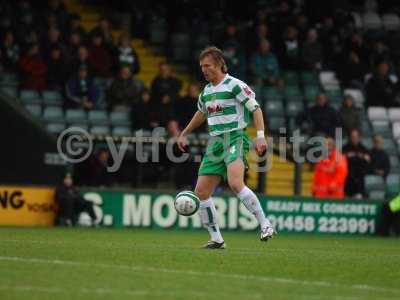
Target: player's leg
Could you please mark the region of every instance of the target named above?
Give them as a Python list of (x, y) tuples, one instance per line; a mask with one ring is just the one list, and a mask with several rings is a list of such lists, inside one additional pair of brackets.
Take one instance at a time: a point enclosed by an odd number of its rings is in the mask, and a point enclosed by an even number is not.
[(215, 206), (211, 196), (221, 180), (221, 177), (217, 175), (200, 175), (196, 185), (195, 192), (200, 199), (201, 200), (200, 205), (199, 213), (201, 221), (204, 227), (206, 227), (210, 235), (211, 241), (218, 243), (214, 246), (221, 246), (224, 242), (218, 226), (217, 214)]
[(274, 232), (270, 221), (266, 218), (261, 206), (258, 198), (253, 191), (246, 186), (244, 182), (244, 176), (245, 166), (242, 158), (238, 157), (237, 159), (231, 162), (227, 165), (227, 169), (228, 183), (230, 187), (247, 209), (255, 216), (259, 223), (261, 228), (261, 240), (266, 240), (272, 236)]

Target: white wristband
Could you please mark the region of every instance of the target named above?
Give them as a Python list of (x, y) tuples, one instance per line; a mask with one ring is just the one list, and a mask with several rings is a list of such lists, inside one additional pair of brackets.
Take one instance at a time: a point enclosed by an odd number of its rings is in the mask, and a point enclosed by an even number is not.
[(257, 138), (265, 138), (265, 135), (263, 130), (258, 130), (257, 133)]

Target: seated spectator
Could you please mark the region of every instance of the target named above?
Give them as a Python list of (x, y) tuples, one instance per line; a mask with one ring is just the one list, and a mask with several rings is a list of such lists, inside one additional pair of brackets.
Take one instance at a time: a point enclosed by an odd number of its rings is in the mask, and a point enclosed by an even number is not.
[(4, 36), (2, 45), (0, 46), (0, 50), (3, 60), (3, 65), (5, 69), (9, 72), (15, 72), (17, 69), (17, 64), (19, 59), (20, 51), (18, 44), (14, 41), (14, 36), (12, 32), (11, 31), (7, 31)]
[(70, 73), (69, 71), (70, 76), (77, 74), (77, 73), (81, 67), (84, 67), (88, 69), (89, 73), (92, 77), (93, 71), (89, 62), (89, 53), (86, 47), (82, 45), (78, 49), (77, 53), (77, 57), (76, 57), (72, 60), (70, 68)]
[(65, 50), (65, 55), (68, 63), (72, 63), (78, 59), (78, 55), (79, 49), (80, 48), (82, 44), (82, 40), (81, 36), (78, 32), (74, 31), (73, 33), (72, 31), (68, 37), (68, 41)]
[(112, 75), (111, 70), (113, 62), (112, 56), (109, 50), (104, 43), (103, 38), (101, 34), (96, 34), (92, 36), (91, 43), (88, 49), (89, 56), (88, 59), (90, 66), (94, 73), (94, 75), (103, 78), (110, 78)]
[(86, 66), (82, 65), (79, 70), (77, 75), (68, 81), (66, 87), (66, 95), (68, 100), (67, 107), (83, 108), (87, 110), (94, 108), (98, 100), (99, 93), (91, 77), (89, 77), (88, 71)]
[(300, 123), (307, 122), (311, 128), (311, 135), (317, 135), (334, 137), (335, 135), (336, 128), (339, 128), (341, 126), (340, 122), (340, 118), (336, 110), (328, 104), (328, 99), (326, 95), (321, 93), (316, 98), (316, 104), (306, 111), (300, 115)]
[(361, 131), (361, 113), (359, 109), (354, 105), (354, 100), (352, 96), (350, 95), (345, 95), (342, 106), (340, 109), (339, 113), (341, 118), (342, 125), (346, 135), (349, 136), (351, 130), (355, 129), (359, 131)]
[(50, 56), (48, 61), (47, 84), (47, 89), (57, 90), (61, 91), (64, 87), (68, 76), (68, 68), (64, 58), (61, 53), (61, 48), (55, 47), (50, 50)]
[(84, 199), (76, 188), (74, 187), (72, 178), (70, 174), (67, 174), (64, 179), (62, 184), (56, 188), (55, 196), (55, 200), (58, 205), (58, 214), (56, 220), (57, 225), (64, 226), (73, 226), (77, 224), (78, 219), (81, 212), (87, 212), (91, 218), (93, 226), (96, 224), (96, 216), (93, 207), (93, 203)]
[(367, 106), (384, 106), (386, 107), (399, 106), (400, 104), (395, 101), (397, 90), (396, 84), (393, 80), (389, 75), (389, 66), (387, 62), (382, 61), (377, 65), (376, 70), (372, 76), (367, 83), (366, 88), (366, 102)]
[(112, 33), (112, 27), (109, 19), (105, 17), (102, 17), (99, 21), (97, 26), (91, 31), (89, 35), (92, 37), (95, 36), (100, 35), (106, 47), (108, 47), (111, 52), (114, 48), (114, 43)]
[(323, 57), (322, 48), (318, 40), (318, 32), (314, 29), (310, 29), (307, 34), (307, 38), (302, 48), (301, 55), (304, 69), (309, 70), (317, 70), (321, 69)]
[(152, 114), (152, 107), (150, 91), (146, 88), (141, 92), (138, 103), (134, 106), (131, 112), (132, 116), (132, 122), (134, 126), (134, 129), (143, 129), (150, 130), (155, 128), (159, 126), (159, 120), (154, 118), (157, 117)]
[(250, 38), (249, 39), (248, 44), (249, 42), (250, 48), (249, 46), (252, 55), (252, 52), (259, 48), (259, 46), (263, 40), (269, 40), (269, 32), (267, 24), (263, 23), (257, 25), (257, 27), (250, 32), (249, 33)]
[(132, 77), (131, 70), (129, 66), (124, 66), (120, 68), (119, 75), (112, 83), (107, 93), (107, 99), (108, 105), (110, 110), (117, 111), (126, 111), (130, 109), (137, 101), (139, 94), (139, 92)]
[(19, 63), (20, 71), (21, 69), (22, 88), (27, 89), (32, 89), (40, 91), (44, 90), (46, 87), (46, 79), (47, 67), (45, 62), (42, 58), (39, 51), (39, 44), (32, 44), (28, 49), (25, 54), (20, 57)]
[(100, 187), (109, 186), (112, 184), (112, 173), (107, 171), (110, 161), (110, 154), (108, 150), (104, 149), (99, 149), (96, 154), (92, 156), (88, 163), (88, 168), (87, 185), (92, 186)]
[(225, 43), (225, 45), (222, 49), (224, 56), (230, 75), (234, 76), (235, 77), (244, 79), (246, 75), (246, 60), (244, 55), (241, 51), (240, 48), (233, 44), (227, 43)]
[(348, 171), (347, 160), (345, 156), (336, 149), (333, 139), (329, 137), (325, 139), (325, 148), (326, 156), (316, 163), (314, 173), (312, 189), (312, 193), (314, 197), (323, 198), (335, 198), (342, 199), (344, 196), (344, 191), (345, 183)]
[(385, 62), (391, 61), (391, 56), (388, 48), (387, 45), (385, 45), (383, 41), (378, 40), (373, 44), (373, 48), (371, 53), (370, 56), (370, 63), (372, 66), (376, 65), (380, 62), (383, 61), (387, 61)]
[[(153, 80), (151, 86), (151, 90), (152, 100), (156, 104), (163, 102), (161, 101), (174, 103), (178, 99), (178, 95), (180, 91), (182, 85), (181, 81), (171, 74), (171, 70), (169, 64), (165, 62), (161, 62), (159, 66), (159, 73)], [(162, 98), (170, 98), (166, 100)]]
[(259, 46), (259, 51), (252, 56), (251, 61), (251, 67), (253, 74), (255, 78), (254, 80), (255, 84), (262, 85), (264, 84), (269, 85), (275, 85), (279, 86), (283, 84), (280, 78), (280, 70), (277, 58), (275, 56), (270, 50), (270, 43), (266, 40), (262, 40)]
[(297, 29), (293, 26), (288, 26), (284, 35), (283, 42), (281, 46), (281, 50), (279, 51), (280, 55), (280, 61), (284, 69), (295, 70), (299, 70), (301, 65), (300, 58), (300, 43), (298, 37), (298, 33)]
[(222, 44), (218, 45), (222, 48), (223, 48), (228, 44), (236, 48), (237, 50), (240, 46), (241, 42), (238, 36), (238, 31), (237, 27), (234, 23), (230, 23), (226, 28), (225, 33), (220, 37), (219, 41), (222, 41)]
[(68, 32), (68, 36), (70, 36), (74, 33), (78, 34), (80, 39), (81, 40), (85, 40), (86, 36), (86, 32), (84, 28), (82, 27), (81, 22), (81, 17), (77, 14), (71, 14), (70, 19), (69, 17)]
[(381, 177), (386, 178), (390, 171), (390, 160), (388, 155), (383, 149), (383, 144), (384, 142), (381, 136), (376, 135), (373, 139), (373, 148), (370, 152), (371, 159), (370, 166), (370, 173), (376, 175), (383, 176)]
[[(183, 97), (178, 100), (175, 106), (176, 108), (176, 118), (178, 122), (181, 129), (182, 129), (189, 123), (192, 118), (194, 114), (198, 109), (197, 107), (197, 103), (200, 91), (199, 84), (194, 82), (189, 85), (187, 94)], [(206, 131), (205, 130), (204, 126), (201, 126), (200, 130)]]
[(47, 36), (44, 40), (42, 44), (43, 46), (43, 50), (44, 56), (47, 60), (50, 56), (50, 53), (52, 49), (56, 47), (60, 49), (63, 54), (65, 53), (65, 46), (61, 38), (61, 34), (59, 29), (55, 27), (51, 27), (48, 31)]
[(347, 158), (349, 170), (349, 174), (346, 181), (345, 191), (347, 196), (357, 198), (361, 198), (367, 195), (365, 193), (364, 179), (369, 169), (369, 164), (371, 160), (370, 154), (367, 148), (361, 143), (359, 130), (353, 129), (350, 134), (350, 140), (348, 144), (344, 145), (343, 149), (343, 153)]
[(364, 78), (367, 73), (368, 69), (366, 62), (362, 61), (358, 55), (355, 51), (350, 51), (349, 55), (344, 59), (343, 63), (339, 64), (338, 71), (338, 77), (341, 81), (344, 87), (353, 87), (360, 89), (364, 89)]
[(130, 67), (131, 73), (132, 75), (136, 75), (140, 70), (139, 58), (136, 52), (132, 47), (131, 44), (131, 40), (128, 34), (122, 34), (119, 41), (118, 54), (118, 58), (119, 66), (127, 65)]

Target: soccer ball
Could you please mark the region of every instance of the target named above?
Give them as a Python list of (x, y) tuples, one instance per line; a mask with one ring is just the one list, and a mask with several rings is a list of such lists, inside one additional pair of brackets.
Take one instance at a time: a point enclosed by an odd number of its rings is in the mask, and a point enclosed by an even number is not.
[(182, 191), (176, 195), (174, 203), (174, 206), (178, 214), (185, 216), (190, 216), (194, 214), (198, 211), (200, 203), (200, 199), (191, 191)]

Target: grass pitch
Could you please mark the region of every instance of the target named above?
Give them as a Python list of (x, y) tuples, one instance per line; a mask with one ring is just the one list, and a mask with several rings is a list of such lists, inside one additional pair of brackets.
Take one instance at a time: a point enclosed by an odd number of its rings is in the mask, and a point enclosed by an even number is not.
[(295, 235), (281, 235), (266, 243), (259, 242), (255, 233), (224, 233), (228, 249), (215, 251), (198, 249), (209, 237), (205, 231), (180, 231), (137, 229), (128, 230), (98, 229), (54, 229), (0, 228), (0, 299), (170, 299), (351, 299), (400, 299), (400, 240), (393, 239)]

